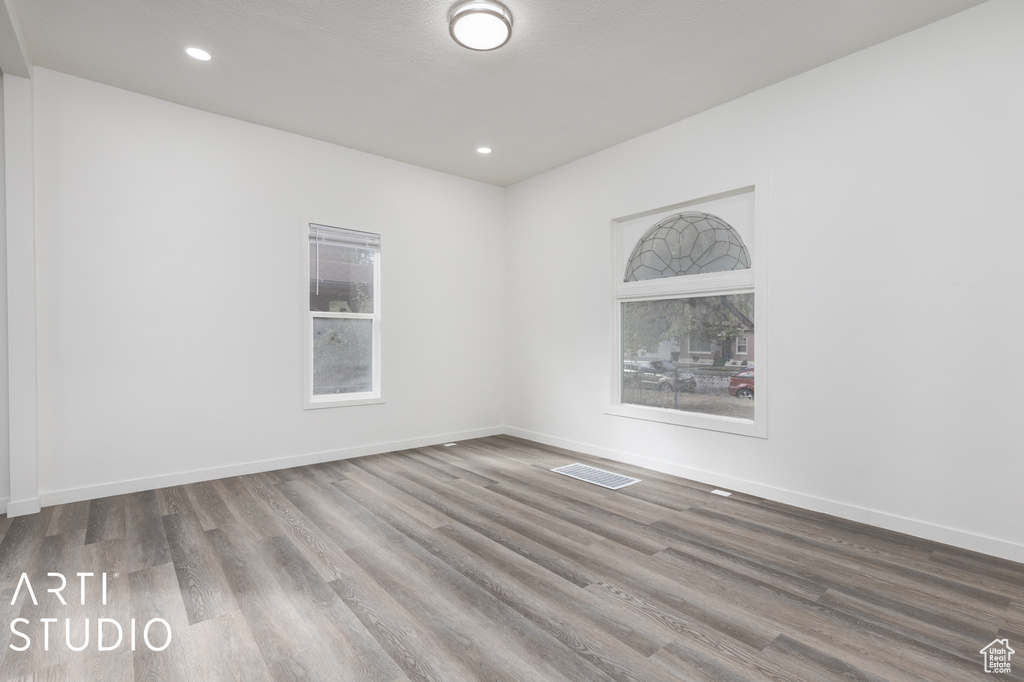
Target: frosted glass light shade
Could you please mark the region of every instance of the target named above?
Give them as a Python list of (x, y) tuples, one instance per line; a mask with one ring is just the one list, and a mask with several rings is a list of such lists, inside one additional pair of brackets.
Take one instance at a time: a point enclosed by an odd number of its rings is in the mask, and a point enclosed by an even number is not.
[(449, 15), (450, 32), (454, 40), (461, 45), (470, 49), (481, 51), (493, 50), (505, 44), (511, 36), (512, 18), (510, 11), (503, 5), (492, 0), (466, 0), (455, 5)]

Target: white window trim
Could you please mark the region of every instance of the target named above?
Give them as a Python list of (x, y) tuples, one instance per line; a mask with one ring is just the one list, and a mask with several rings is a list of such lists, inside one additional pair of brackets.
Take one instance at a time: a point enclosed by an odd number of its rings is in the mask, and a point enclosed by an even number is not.
[[(742, 336), (736, 338), (736, 346), (735, 355), (749, 355), (749, 341), (746, 336), (747, 330), (744, 329)], [(745, 350), (741, 351), (739, 349), (739, 342), (741, 339), (743, 341)], [(756, 304), (756, 296), (755, 298), (755, 306)]]
[[(378, 235), (379, 239), (378, 251), (375, 258), (373, 287), (375, 293), (373, 313), (361, 313), (310, 311), (309, 231), (310, 225), (340, 226), (345, 222), (318, 220), (303, 220), (302, 227), (303, 286), (302, 293), (304, 359), (303, 370), (303, 409), (313, 409), (378, 404), (384, 403), (382, 350), (383, 342), (382, 303), (384, 297), (382, 286), (382, 269), (384, 234), (366, 229), (358, 230)], [(372, 391), (355, 393), (320, 395), (313, 395), (313, 330), (315, 318), (338, 319), (372, 319), (372, 362), (371, 369)]]
[[(769, 344), (768, 283), (769, 225), (768, 176), (766, 172), (748, 181), (712, 183), (705, 184), (705, 191), (696, 190), (692, 199), (622, 216), (611, 221), (611, 243), (613, 287), (609, 357), (609, 404), (605, 412), (610, 415), (762, 438), (768, 437), (768, 398), (770, 394), (768, 351)], [(622, 403), (622, 303), (632, 301), (678, 298), (693, 298), (709, 295), (753, 292), (757, 329), (754, 339), (755, 358), (763, 370), (758, 374), (754, 400), (754, 419), (750, 420)], [(623, 282), (623, 274), (628, 253), (623, 255), (619, 237), (622, 223), (647, 216), (694, 207), (710, 201), (752, 191), (754, 195), (754, 244), (751, 267), (747, 270), (703, 274), (681, 284), (682, 278), (667, 278), (644, 281)]]

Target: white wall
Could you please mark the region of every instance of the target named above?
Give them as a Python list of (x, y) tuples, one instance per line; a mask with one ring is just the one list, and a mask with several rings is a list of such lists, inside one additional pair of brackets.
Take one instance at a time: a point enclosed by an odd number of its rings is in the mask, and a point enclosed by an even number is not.
[[(495, 431), (501, 424), (503, 374), (496, 361), (504, 353), (504, 190), (187, 108), (38, 68), (35, 73), (39, 366), (40, 490), (44, 504), (360, 453)], [(302, 410), (304, 218), (383, 234), (384, 405)]]
[[(645, 465), (764, 496), (1024, 561), (1024, 466), (1019, 428), (1024, 367), (1013, 340), (1024, 338), (1024, 316), (1019, 314), (1024, 203), (1024, 2), (995, 1), (512, 187), (508, 193), (507, 420), (511, 433)], [(606, 416), (611, 302), (609, 219), (693, 198), (692, 191), (711, 181), (750, 177), (770, 172), (770, 341), (772, 398), (766, 440)]]
[(6, 224), (6, 164), (3, 74), (0, 74), (0, 509), (5, 510), (10, 493), (9, 479), (10, 465), (9, 421), (8, 376), (7, 310), (7, 254), (6, 239), (7, 235)]

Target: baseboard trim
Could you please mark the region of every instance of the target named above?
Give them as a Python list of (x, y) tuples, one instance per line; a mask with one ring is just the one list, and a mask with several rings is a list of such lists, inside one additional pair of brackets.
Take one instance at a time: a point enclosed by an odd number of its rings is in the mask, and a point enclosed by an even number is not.
[(644, 467), (653, 470), (822, 513), (993, 556), (1024, 563), (1024, 545), (1001, 539), (844, 503), (685, 466), (646, 456), (614, 450), (522, 429), (505, 427), (504, 434), (542, 444)]
[(35, 511), (39, 510), (38, 504), (45, 506), (69, 503), (217, 479), (284, 469), (293, 467), (428, 446), (447, 442), (464, 440), (504, 434), (504, 429), (496, 427), (437, 435), (293, 456), (248, 462), (228, 466), (194, 470), (147, 478), (129, 479), (98, 485), (41, 492)]
[(9, 517), (14, 517), (28, 515), (38, 513), (42, 508), (41, 497), (18, 500), (4, 500), (4, 512)]

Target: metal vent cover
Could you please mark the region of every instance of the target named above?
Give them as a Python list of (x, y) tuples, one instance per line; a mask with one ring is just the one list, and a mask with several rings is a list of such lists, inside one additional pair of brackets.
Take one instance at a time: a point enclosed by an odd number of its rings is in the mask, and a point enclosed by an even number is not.
[(640, 480), (579, 463), (574, 463), (551, 469), (551, 471), (610, 489), (616, 490), (641, 481)]

